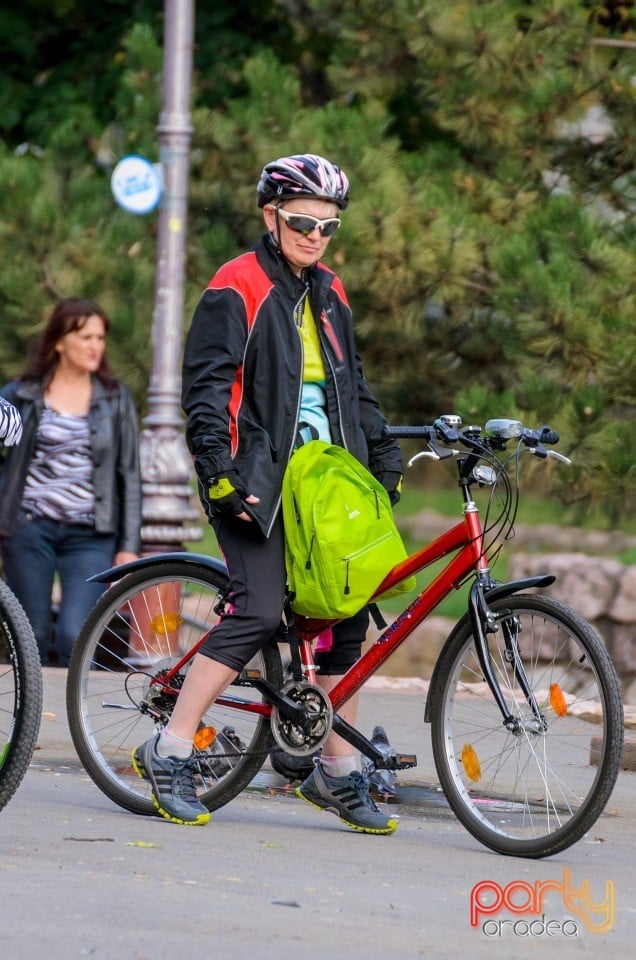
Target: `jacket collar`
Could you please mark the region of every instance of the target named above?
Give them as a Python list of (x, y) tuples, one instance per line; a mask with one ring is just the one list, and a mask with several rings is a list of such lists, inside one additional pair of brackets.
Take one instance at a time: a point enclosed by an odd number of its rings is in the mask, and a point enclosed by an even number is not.
[[(23, 380), (18, 382), (16, 389), (16, 396), (22, 399), (29, 400), (39, 404), (43, 403), (44, 387), (44, 380)], [(92, 395), (91, 406), (98, 403), (106, 397), (113, 395), (116, 391), (116, 385), (112, 386), (107, 386), (97, 377), (92, 374)]]
[(254, 249), (261, 265), (268, 275), (275, 283), (280, 284), (289, 297), (296, 302), (309, 285), (312, 293), (312, 300), (320, 301), (327, 293), (333, 282), (333, 274), (318, 263), (306, 269), (302, 278), (297, 277), (291, 269), (269, 233), (264, 235)]

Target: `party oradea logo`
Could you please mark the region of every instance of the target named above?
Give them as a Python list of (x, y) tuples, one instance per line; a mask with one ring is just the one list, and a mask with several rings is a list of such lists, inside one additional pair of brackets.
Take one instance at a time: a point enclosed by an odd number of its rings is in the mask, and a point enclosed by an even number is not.
[[(605, 882), (604, 897), (595, 900), (589, 880), (583, 880), (578, 887), (573, 884), (570, 870), (564, 867), (562, 880), (539, 880), (532, 883), (516, 879), (503, 886), (494, 880), (481, 880), (472, 887), (470, 895), (470, 922), (472, 927), (480, 927), (483, 934), (491, 938), (497, 938), (507, 935), (531, 938), (578, 937), (582, 928), (594, 934), (606, 933), (613, 928), (615, 915), (615, 887), (611, 880)], [(559, 904), (559, 895), (563, 907), (569, 918), (551, 919), (546, 912)]]

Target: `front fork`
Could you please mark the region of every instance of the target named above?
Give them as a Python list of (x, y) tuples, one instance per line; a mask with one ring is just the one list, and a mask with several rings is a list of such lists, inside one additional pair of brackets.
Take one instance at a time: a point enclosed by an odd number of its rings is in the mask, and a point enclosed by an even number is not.
[(493, 612), (489, 607), (483, 591), (492, 586), (478, 577), (473, 583), (469, 592), (468, 609), (479, 663), (485, 680), (502, 714), (504, 726), (513, 733), (519, 733), (530, 725), (526, 722), (522, 723), (510, 713), (494, 669), (488, 642), (488, 633), (495, 633), (501, 623), (505, 647), (505, 657), (512, 668), (513, 676), (521, 689), (535, 719), (530, 721), (532, 732), (542, 732), (545, 728), (545, 718), (541, 712), (528, 680), (519, 652), (518, 641), (518, 621), (510, 611)]

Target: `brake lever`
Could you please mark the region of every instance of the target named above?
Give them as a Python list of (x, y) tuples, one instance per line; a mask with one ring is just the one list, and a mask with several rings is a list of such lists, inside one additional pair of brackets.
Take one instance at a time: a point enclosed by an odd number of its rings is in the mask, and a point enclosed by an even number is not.
[(421, 451), (408, 460), (407, 467), (410, 468), (418, 460), (422, 458), (429, 458), (437, 461), (441, 459), (436, 453), (427, 451)]
[(567, 465), (571, 465), (572, 462), (570, 458), (556, 451), (550, 450), (546, 452), (547, 456), (554, 458)]
[(459, 456), (461, 451), (451, 448), (441, 448), (432, 441), (428, 443), (432, 449), (429, 451), (421, 451), (415, 455), (406, 463), (409, 468), (419, 459), (424, 458), (428, 458), (439, 461), (455, 456)]
[(554, 458), (567, 465), (571, 465), (571, 460), (567, 457), (553, 450), (547, 450), (539, 444), (535, 447), (529, 449), (530, 453), (542, 459), (545, 459), (550, 457)]

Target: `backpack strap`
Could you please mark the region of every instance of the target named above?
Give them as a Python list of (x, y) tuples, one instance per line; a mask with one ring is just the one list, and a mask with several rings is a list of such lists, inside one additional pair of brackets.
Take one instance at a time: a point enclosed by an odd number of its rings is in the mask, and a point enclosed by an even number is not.
[(291, 661), (290, 662), (292, 679), (296, 681), (300, 681), (304, 679), (300, 654), (300, 645), (297, 632), (295, 618), (291, 606), (291, 594), (286, 600), (284, 609), (285, 621), (285, 625), (281, 624), (282, 631), (285, 635), (283, 639), (289, 645)]
[(377, 604), (375, 603), (369, 603), (368, 608), (369, 612), (378, 630), (384, 630), (388, 626)]

